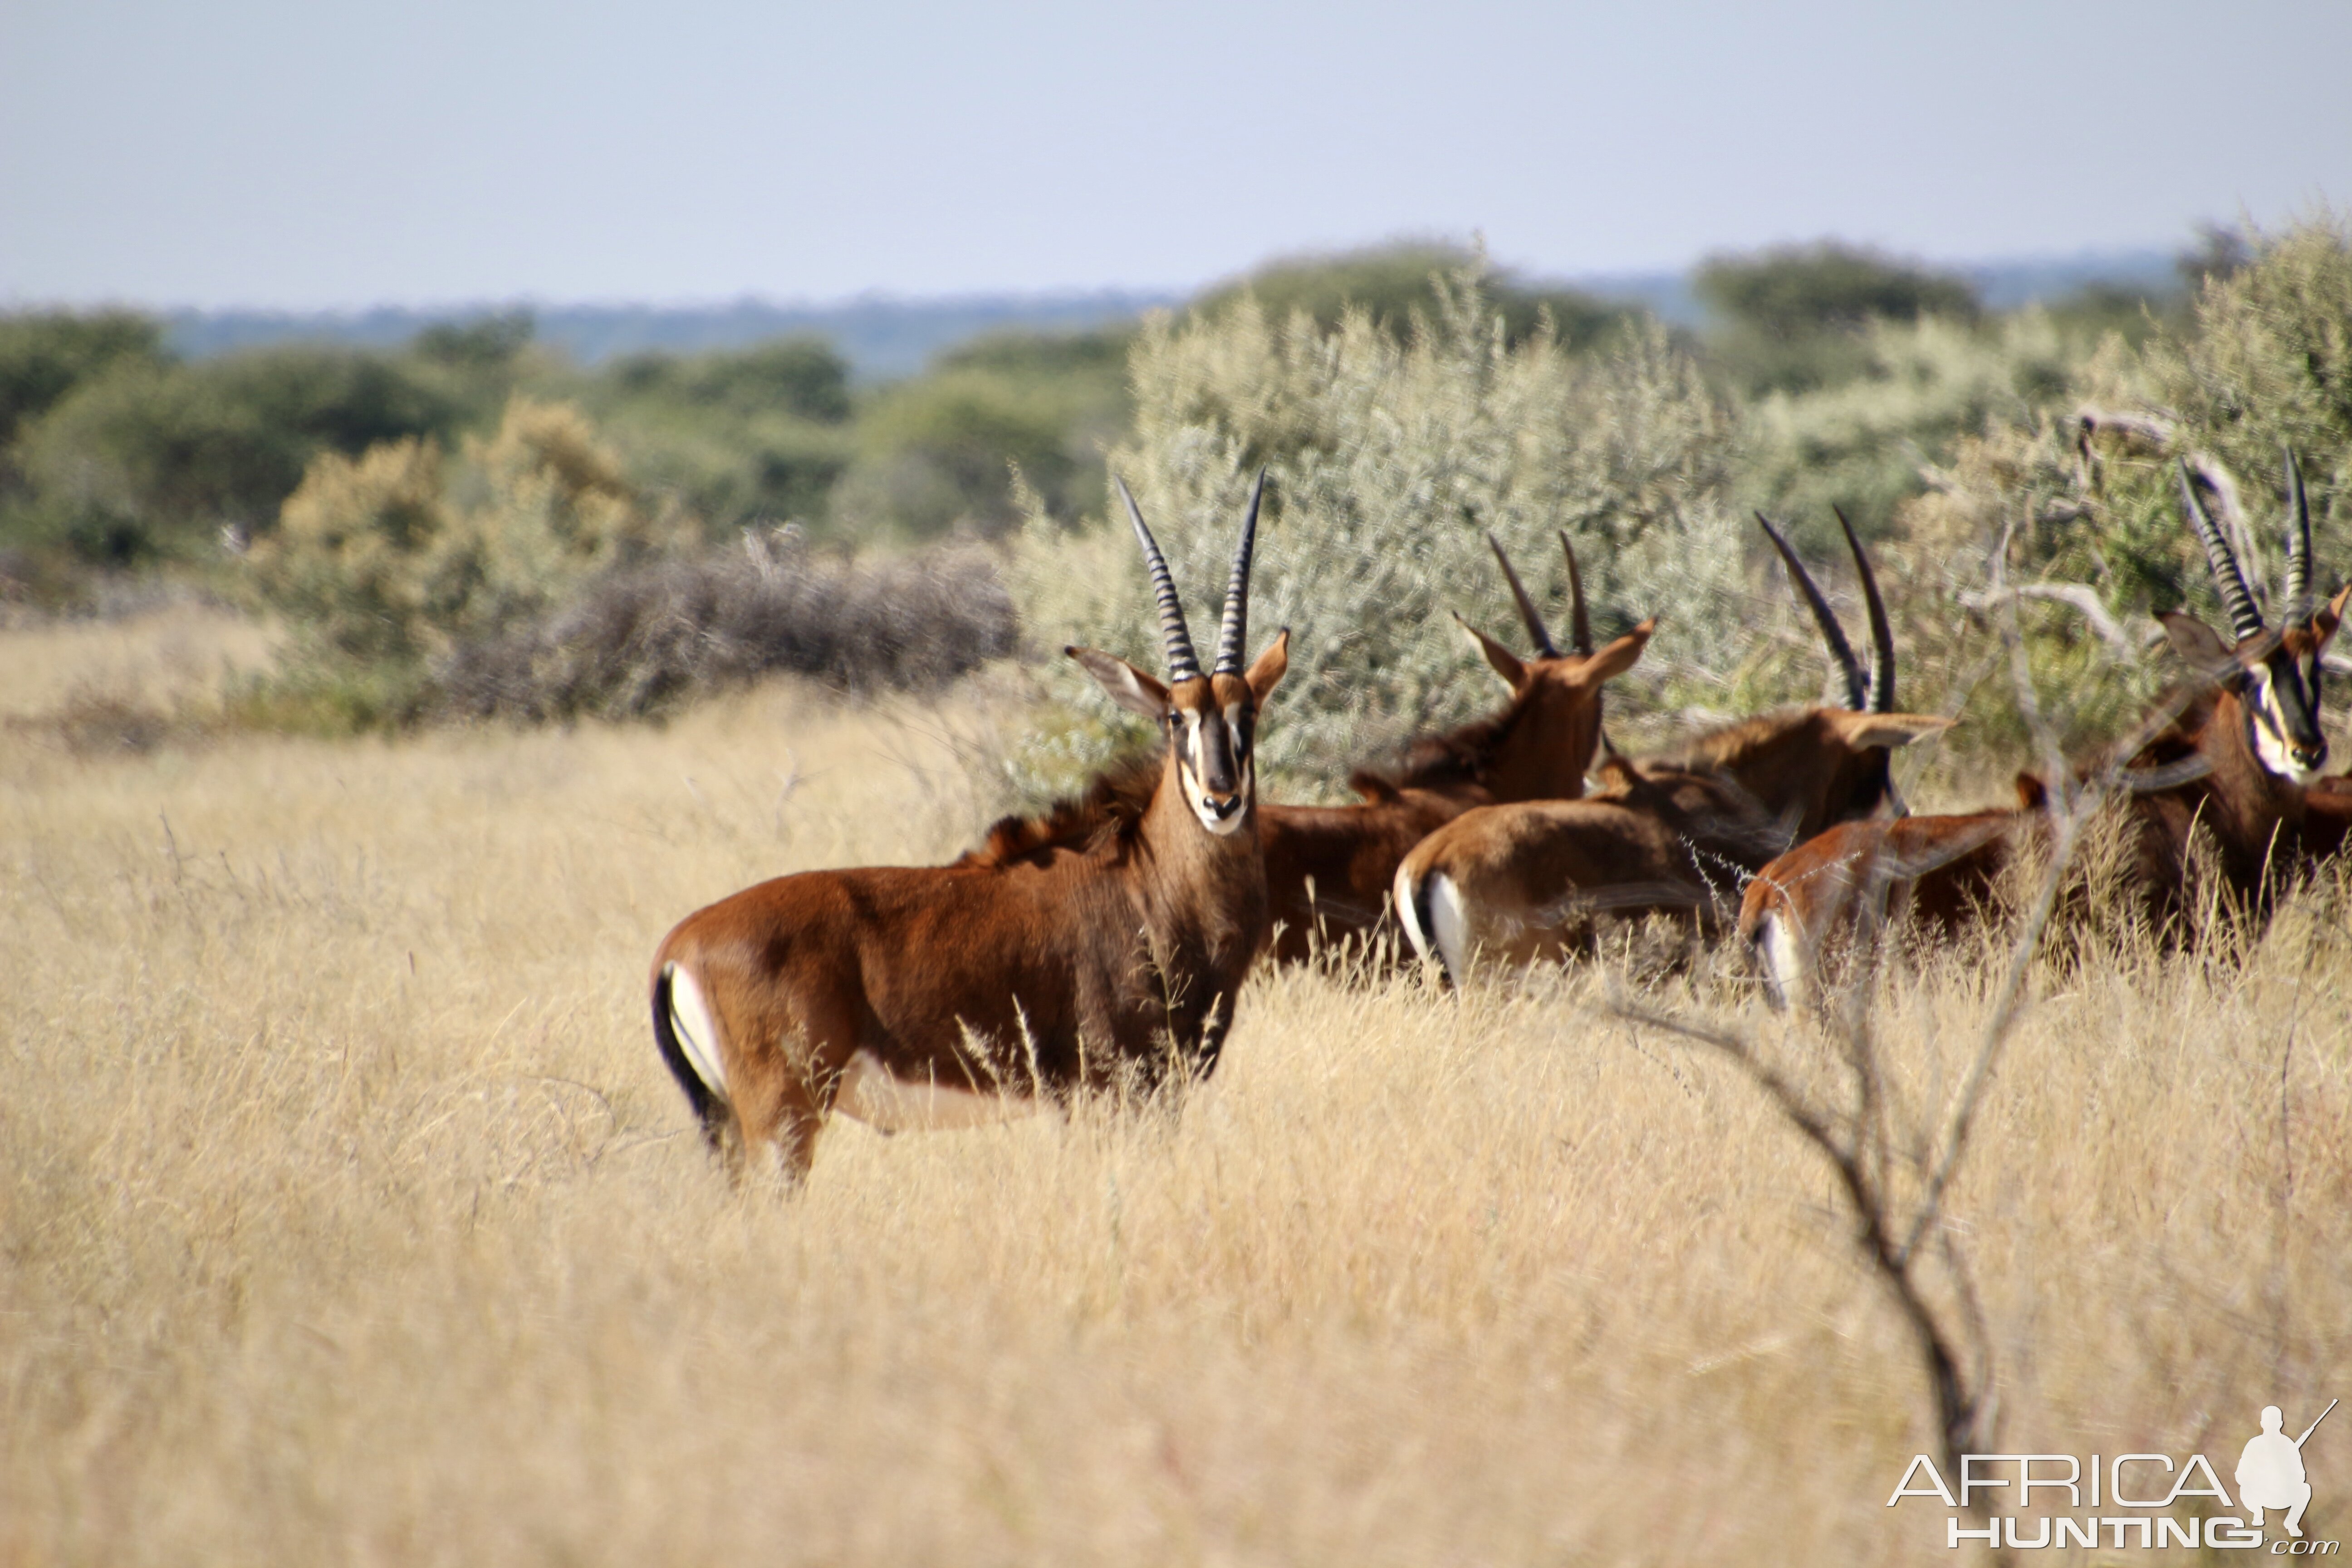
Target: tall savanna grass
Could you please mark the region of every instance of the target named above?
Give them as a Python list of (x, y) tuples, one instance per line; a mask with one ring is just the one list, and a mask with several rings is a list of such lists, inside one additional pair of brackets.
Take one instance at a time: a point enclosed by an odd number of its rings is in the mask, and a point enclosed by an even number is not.
[[(729, 1190), (648, 1040), (644, 966), (659, 934), (691, 908), (765, 876), (830, 864), (940, 860), (970, 844), (986, 807), (963, 759), (1029, 721), (992, 687), (968, 682), (937, 701), (853, 709), (790, 685), (736, 694), (658, 729), (456, 730), (338, 743), (245, 734), (134, 755), (79, 756), (27, 731), (0, 749), (0, 945), (10, 972), (0, 1084), (0, 1563), (967, 1563), (1910, 1562), (1943, 1552), (1941, 1510), (1882, 1506), (1912, 1454), (1933, 1448), (1917, 1372), (1881, 1289), (1856, 1264), (1828, 1173), (1730, 1070), (1607, 1012), (1612, 986), (1754, 1031), (1801, 1069), (1826, 1048), (1706, 967), (1664, 979), (1609, 965), (1454, 996), (1404, 979), (1294, 972), (1253, 980), (1217, 1079), (1173, 1115), (1092, 1107), (977, 1131), (880, 1138), (847, 1123), (827, 1130), (805, 1194)], [(1982, 1290), (2005, 1449), (2232, 1455), (2266, 1402), (2313, 1413), (2352, 1377), (2352, 942), (2335, 883), (2293, 900), (2258, 946), (2175, 959), (2131, 947), (2036, 978), (1948, 1209)], [(1974, 1050), (1996, 949), (1896, 975), (1878, 1001), (1878, 1037), (1906, 1097), (1938, 1104)], [(2326, 1427), (2311, 1445), (2314, 1538), (2341, 1535), (2352, 1469)], [(0, 687), (25, 648), (0, 638)]]

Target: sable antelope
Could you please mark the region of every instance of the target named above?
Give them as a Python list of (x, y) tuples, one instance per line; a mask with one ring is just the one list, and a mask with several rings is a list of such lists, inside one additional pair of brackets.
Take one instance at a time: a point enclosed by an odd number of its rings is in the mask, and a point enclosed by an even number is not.
[(1263, 475), (1253, 491), (1233, 562), (1214, 664), (1203, 677), (1169, 570), (1131, 495), (1119, 487), (1156, 595), (1168, 662), (1167, 683), (1097, 649), (1066, 648), (1120, 706), (1155, 721), (1164, 737), (1159, 753), (1097, 779), (1086, 796), (1037, 819), (996, 824), (984, 847), (949, 866), (805, 872), (757, 885), (688, 917), (662, 941), (652, 967), (655, 1040), (711, 1142), (739, 1172), (747, 1157), (772, 1150), (793, 1180), (805, 1174), (824, 1117), (836, 1110), (886, 1130), (976, 1121), (1129, 1079), (1149, 1089), (1173, 1068), (1198, 1079), (1213, 1070), (1243, 980), (1268, 935), (1265, 882), (1255, 820), (1253, 745), (1258, 714), (1286, 669), (1286, 629), (1244, 671), (1247, 596)]
[(2316, 781), (2306, 789), (2303, 841), (2305, 851), (2313, 860), (2329, 859), (2341, 852), (2352, 825), (2352, 776), (2340, 775)]
[(1305, 963), (1320, 942), (1368, 938), (1380, 929), (1395, 870), (1406, 853), (1427, 834), (1472, 806), (1493, 802), (1580, 796), (1601, 732), (1601, 687), (1635, 662), (1655, 628), (1654, 616), (1595, 652), (1574, 551), (1562, 531), (1571, 599), (1571, 653), (1561, 654), (1498, 540), (1487, 535), (1536, 650), (1526, 662), (1457, 616), (1456, 621), (1511, 693), (1500, 713), (1413, 744), (1395, 776), (1359, 769), (1349, 781), (1365, 800), (1332, 808), (1262, 803), (1258, 814), (1273, 915), (1277, 926), (1273, 952), (1277, 963)]
[[(2311, 606), (2309, 514), (2298, 464), (2286, 457), (2287, 552), (2282, 630), (2268, 630), (2241, 573), (2233, 550), (2182, 467), (2182, 510), (2200, 540), (2237, 638), (2232, 646), (2196, 618), (2176, 610), (2158, 616), (2174, 648), (2197, 674), (2203, 689), (2158, 709), (2179, 710), (2150, 738), (2126, 745), (2118, 757), (2075, 770), (2078, 782), (2110, 773), (2126, 787), (2132, 876), (2144, 914), (2159, 924), (2179, 911), (2194, 837), (2211, 846), (2222, 880), (2242, 908), (2260, 912), (2303, 851), (2331, 852), (2341, 843), (2346, 811), (2317, 786), (2327, 747), (2319, 725), (2321, 652), (2341, 621), (2350, 589), (2316, 611)], [(1891, 909), (1947, 934), (1979, 914), (2021, 844), (2047, 841), (2052, 829), (2044, 784), (2021, 773), (2018, 807), (1971, 814), (1843, 824), (1761, 869), (1744, 896), (1738, 931), (1778, 1004), (1810, 992), (1822, 945), (1881, 928)]]
[(1695, 742), (1680, 754), (1635, 762), (1613, 756), (1602, 764), (1610, 787), (1583, 800), (1489, 806), (1468, 811), (1417, 845), (1399, 867), (1394, 893), (1409, 937), (1423, 959), (1436, 958), (1455, 983), (1465, 980), (1474, 955), (1518, 963), (1589, 945), (1600, 914), (1687, 913), (1710, 925), (1729, 904), (1729, 890), (1789, 845), (1842, 820), (1876, 811), (1892, 796), (1887, 752), (1950, 726), (1948, 719), (1895, 711), (1893, 637), (1865, 552), (1846, 526), (1871, 622), (1874, 659), (1866, 679), (1830, 607), (1779, 531), (1759, 515), (1814, 616), (1843, 679), (1850, 708), (1811, 707), (1738, 722)]

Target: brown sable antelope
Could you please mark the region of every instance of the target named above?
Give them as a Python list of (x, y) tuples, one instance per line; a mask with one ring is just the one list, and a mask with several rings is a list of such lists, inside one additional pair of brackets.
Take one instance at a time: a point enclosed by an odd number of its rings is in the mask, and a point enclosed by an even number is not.
[(710, 1140), (734, 1170), (772, 1154), (794, 1181), (806, 1173), (824, 1119), (835, 1110), (887, 1131), (993, 1120), (1087, 1089), (1204, 1077), (1214, 1068), (1243, 979), (1268, 936), (1265, 884), (1254, 805), (1253, 745), (1257, 716), (1286, 668), (1286, 629), (1244, 671), (1247, 598), (1261, 474), (1234, 553), (1214, 664), (1202, 675), (1168, 568), (1133, 499), (1119, 486), (1156, 594), (1168, 661), (1167, 683), (1100, 650), (1066, 648), (1118, 705), (1156, 722), (1164, 744), (1040, 818), (997, 823), (983, 847), (949, 866), (805, 872), (757, 885), (688, 917), (662, 941), (652, 967), (655, 1041)]
[(1393, 875), (1406, 853), (1427, 834), (1473, 806), (1492, 802), (1580, 796), (1601, 736), (1603, 683), (1633, 665), (1655, 629), (1654, 616), (1595, 652), (1574, 550), (1562, 531), (1571, 597), (1571, 653), (1560, 653), (1498, 540), (1487, 536), (1536, 648), (1533, 659), (1524, 660), (1456, 616), (1457, 622), (1511, 693), (1499, 713), (1414, 743), (1393, 776), (1360, 769), (1349, 781), (1364, 800), (1330, 807), (1260, 804), (1258, 815), (1276, 933), (1273, 954), (1278, 963), (1304, 963), (1323, 943), (1367, 941), (1383, 929)]
[(1737, 887), (1759, 865), (1833, 823), (1878, 810), (1891, 802), (1887, 751), (1947, 729), (1951, 720), (1895, 711), (1893, 637), (1865, 553), (1847, 526), (1871, 623), (1874, 658), (1866, 679), (1826, 601), (1777, 530), (1759, 516), (1811, 608), (1844, 679), (1849, 708), (1808, 707), (1741, 721), (1698, 739), (1677, 754), (1636, 761), (1612, 755), (1601, 764), (1607, 787), (1580, 800), (1488, 806), (1467, 811), (1416, 845), (1399, 867), (1393, 893), (1409, 938), (1423, 959), (1435, 959), (1457, 984), (1475, 960), (1522, 963), (1590, 948), (1602, 915), (1685, 914), (1706, 928), (1727, 919)]
[(2352, 776), (2340, 775), (2315, 781), (2306, 791), (2303, 843), (2307, 855), (2315, 860), (2326, 860), (2341, 853), (2352, 824)]
[[(2350, 589), (2315, 610), (2311, 602), (2309, 515), (2298, 464), (2286, 457), (2287, 548), (2283, 630), (2267, 628), (2223, 532), (2182, 468), (2182, 508), (2203, 546), (2235, 634), (2234, 645), (2180, 611), (2158, 617), (2199, 685), (2159, 705), (2152, 731), (2074, 771), (2075, 784), (2108, 779), (2121, 787), (2128, 837), (2128, 868), (2141, 912), (2161, 927), (2179, 911), (2194, 839), (2210, 847), (2218, 872), (2240, 908), (2259, 914), (2305, 852), (2339, 847), (2347, 812), (2317, 786), (2328, 748), (2319, 725), (2321, 652), (2341, 621)], [(2046, 843), (2053, 830), (2046, 785), (2028, 773), (2019, 775), (2019, 805), (1971, 814), (1843, 824), (1764, 867), (1744, 894), (1738, 931), (1778, 1005), (1811, 995), (1824, 950), (1881, 931), (1891, 915), (1906, 915), (1923, 928), (1949, 935), (1990, 908), (1997, 879), (2022, 845)]]

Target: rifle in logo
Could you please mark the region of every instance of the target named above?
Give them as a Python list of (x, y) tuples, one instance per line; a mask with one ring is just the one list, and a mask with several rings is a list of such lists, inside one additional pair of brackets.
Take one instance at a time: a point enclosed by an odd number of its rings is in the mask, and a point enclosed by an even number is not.
[(2265, 1510), (2285, 1510), (2283, 1525), (2288, 1536), (2301, 1538), (2300, 1520), (2312, 1497), (2301, 1453), (2304, 1445), (2339, 1401), (2332, 1398), (2329, 1405), (2300, 1437), (2289, 1440), (2283, 1431), (2283, 1411), (2276, 1405), (2264, 1406), (2261, 1414), (2263, 1431), (2245, 1445), (2236, 1473), (2242, 1502), (2248, 1511), (2250, 1528), (2261, 1530)]

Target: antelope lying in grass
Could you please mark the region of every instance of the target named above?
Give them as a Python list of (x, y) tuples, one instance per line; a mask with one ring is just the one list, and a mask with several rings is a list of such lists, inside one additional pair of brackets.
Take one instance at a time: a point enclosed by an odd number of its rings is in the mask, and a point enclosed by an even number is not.
[(1537, 657), (1526, 661), (1456, 616), (1456, 620), (1511, 693), (1500, 713), (1415, 743), (1393, 778), (1360, 769), (1349, 782), (1366, 799), (1333, 808), (1262, 803), (1258, 812), (1273, 916), (1277, 926), (1273, 952), (1277, 963), (1304, 963), (1321, 943), (1367, 940), (1381, 930), (1395, 870), (1406, 853), (1425, 836), (1474, 805), (1494, 802), (1579, 796), (1601, 737), (1602, 686), (1635, 663), (1656, 626), (1653, 617), (1595, 653), (1573, 548), (1563, 532), (1571, 597), (1571, 653), (1561, 654), (1498, 541), (1488, 539), (1526, 624)]
[(1704, 927), (1727, 917), (1735, 891), (1748, 874), (1794, 843), (1837, 822), (1877, 811), (1891, 798), (1888, 751), (1948, 728), (1951, 720), (1895, 711), (1893, 637), (1866, 555), (1847, 528), (1871, 622), (1874, 660), (1866, 680), (1827, 603), (1778, 531), (1759, 517), (1802, 593), (1844, 678), (1850, 708), (1809, 707), (1736, 723), (1694, 742), (1680, 754), (1636, 762), (1612, 756), (1602, 764), (1609, 787), (1582, 800), (1490, 806), (1466, 812), (1418, 844), (1398, 868), (1394, 894), (1411, 942), (1424, 959), (1435, 958), (1457, 984), (1476, 958), (1522, 963), (1589, 947), (1600, 916), (1670, 912), (1695, 916)]
[(1086, 796), (1035, 820), (998, 823), (982, 848), (947, 867), (808, 872), (760, 884), (689, 916), (663, 940), (653, 962), (652, 1006), (656, 1042), (711, 1142), (736, 1169), (772, 1155), (795, 1182), (807, 1172), (823, 1121), (836, 1110), (886, 1130), (993, 1119), (1076, 1089), (1131, 1081), (1149, 1089), (1172, 1070), (1197, 1078), (1213, 1070), (1243, 979), (1268, 936), (1265, 882), (1254, 805), (1253, 743), (1258, 714), (1286, 669), (1286, 630), (1244, 671), (1247, 593), (1262, 475), (1234, 558), (1215, 662), (1202, 676), (1167, 566), (1134, 500), (1120, 488), (1157, 595), (1169, 666), (1168, 683), (1097, 649), (1066, 649), (1118, 704), (1158, 723), (1165, 741), (1158, 756), (1097, 779)]
[[(2311, 605), (2309, 516), (2298, 467), (2290, 454), (2286, 467), (2288, 513), (2284, 628), (2268, 630), (2226, 538), (2182, 468), (2182, 500), (2231, 619), (2234, 644), (2180, 611), (2159, 616), (2172, 646), (2203, 685), (2152, 738), (2127, 745), (2119, 757), (2077, 770), (2077, 782), (2112, 773), (2126, 786), (2130, 877), (2140, 913), (2160, 925), (2179, 914), (2195, 840), (2210, 847), (2221, 878), (2239, 909), (2259, 915), (2305, 851), (2336, 852), (2352, 797), (2317, 787), (2327, 745), (2319, 726), (2321, 652), (2341, 621), (2351, 588), (2315, 611)], [(1997, 879), (2022, 847), (2047, 843), (2053, 829), (2044, 784), (2021, 774), (2018, 807), (1971, 814), (1844, 824), (1762, 868), (1744, 896), (1738, 930), (1778, 1004), (1811, 993), (1823, 947), (1881, 930), (1892, 912), (1948, 935), (1990, 906)]]

